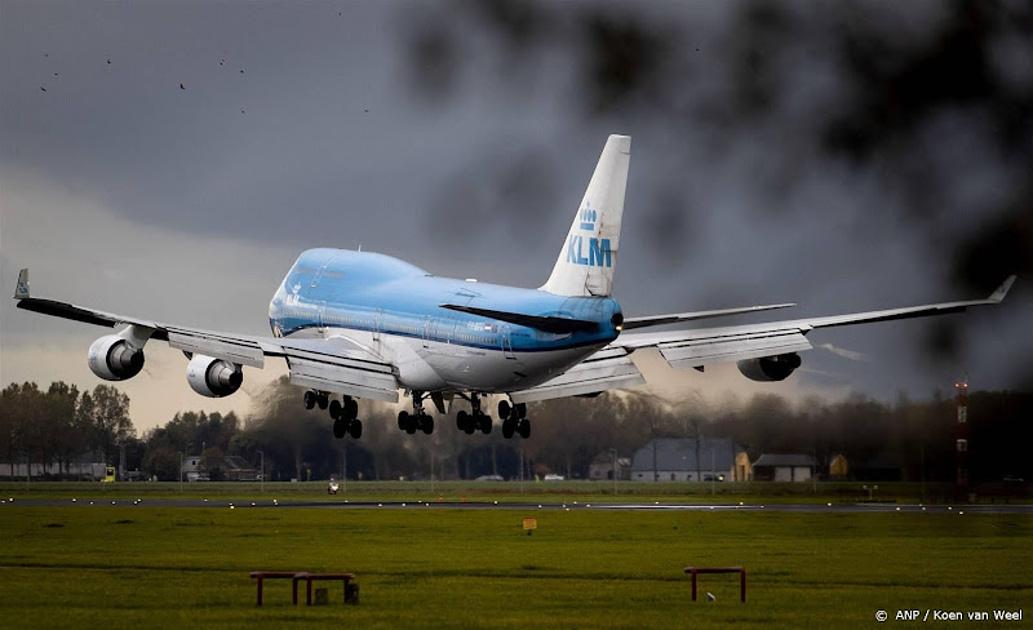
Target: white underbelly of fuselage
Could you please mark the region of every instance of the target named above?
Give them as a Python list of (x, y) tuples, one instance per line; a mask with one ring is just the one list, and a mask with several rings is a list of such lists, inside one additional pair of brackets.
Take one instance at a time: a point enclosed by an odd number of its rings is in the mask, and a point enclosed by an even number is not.
[(290, 336), (322, 338), (345, 337), (362, 346), (385, 362), (396, 366), (399, 385), (406, 389), (428, 392), (439, 391), (471, 391), (487, 393), (500, 393), (517, 391), (536, 386), (558, 376), (598, 350), (604, 344), (554, 350), (518, 351), (479, 347), (382, 333), (338, 328), (312, 328), (299, 331)]

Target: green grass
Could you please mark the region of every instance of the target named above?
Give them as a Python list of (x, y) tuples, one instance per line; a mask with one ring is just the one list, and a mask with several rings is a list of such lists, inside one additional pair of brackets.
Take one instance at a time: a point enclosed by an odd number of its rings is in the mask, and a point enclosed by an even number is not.
[[(348, 481), (338, 498), (367, 501), (497, 501), (510, 503), (615, 502), (643, 502), (770, 503), (855, 502), (867, 500), (868, 494), (861, 483), (772, 483), (768, 482), (668, 483), (620, 482), (615, 496), (612, 481), (518, 482), (445, 481), (432, 484), (428, 481)], [(0, 482), (0, 497), (70, 498), (210, 498), (252, 500), (277, 498), (281, 500), (322, 500), (327, 498), (325, 480), (301, 483), (269, 482), (262, 493), (258, 482), (185, 483), (181, 486), (173, 482), (144, 482), (103, 484), (95, 482)], [(878, 501), (924, 503), (945, 502), (953, 489), (949, 484), (881, 483), (873, 498)], [(1011, 498), (1011, 502), (1028, 502), (1028, 499)]]
[[(1033, 598), (1033, 575), (1030, 570), (1033, 517), (915, 513), (849, 514), (635, 512), (435, 509), (419, 506), (396, 509), (169, 509), (141, 506), (28, 507), (15, 504), (0, 505), (0, 626), (17, 628), (286, 627), (346, 625), (353, 627), (727, 627), (730, 623), (752, 627), (872, 627), (875, 609), (928, 608), (975, 610), (1023, 606)], [(359, 607), (336, 604), (319, 608), (291, 607), (287, 582), (272, 581), (263, 610), (254, 608), (254, 587), (246, 573), (256, 569), (355, 571), (362, 587)], [(681, 569), (686, 565), (745, 565), (749, 571), (749, 603), (740, 605), (734, 576), (703, 576), (701, 591), (717, 595), (716, 603), (689, 602), (689, 584)], [(540, 528), (530, 537), (520, 529), (523, 516), (536, 516)]]

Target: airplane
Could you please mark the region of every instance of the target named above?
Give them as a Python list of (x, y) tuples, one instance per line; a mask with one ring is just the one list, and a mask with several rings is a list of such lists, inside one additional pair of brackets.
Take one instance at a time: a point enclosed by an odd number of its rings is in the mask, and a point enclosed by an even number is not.
[(150, 340), (164, 341), (187, 355), (187, 382), (197, 394), (224, 398), (241, 388), (244, 366), (262, 368), (267, 357), (285, 358), (291, 382), (306, 389), (302, 398), (305, 409), (329, 410), (336, 438), (362, 436), (357, 398), (398, 402), (400, 389), (411, 398), (412, 411), (398, 412), (397, 427), (409, 434), (434, 432), (434, 420), (423, 405), (428, 399), (442, 415), (458, 400), (469, 402), (470, 412), (459, 410), (454, 418), (459, 431), (490, 433), (494, 423), (481, 401), (484, 395), (501, 395), (497, 408), (504, 438), (531, 436), (526, 403), (570, 396), (594, 397), (605, 390), (627, 388), (646, 383), (630, 356), (637, 350), (653, 347), (672, 367), (702, 370), (713, 364), (735, 362), (744, 377), (757, 381), (784, 381), (801, 365), (800, 353), (813, 348), (806, 335), (813, 329), (961, 312), (971, 307), (1002, 303), (1016, 276), (1010, 276), (986, 299), (940, 303), (849, 314), (727, 326), (639, 332), (646, 328), (796, 306), (785, 303), (626, 318), (612, 294), (630, 160), (631, 136), (611, 135), (607, 140), (547, 282), (537, 289), (509, 287), (464, 279), (440, 278), (408, 262), (378, 253), (325, 248), (303, 251), (274, 293), (268, 309), (272, 338), (209, 331), (121, 315), (30, 295), (28, 269), (20, 270), (14, 297), (20, 309), (122, 330), (99, 338), (88, 348), (88, 366), (99, 378), (116, 382), (136, 376), (144, 366), (144, 345)]

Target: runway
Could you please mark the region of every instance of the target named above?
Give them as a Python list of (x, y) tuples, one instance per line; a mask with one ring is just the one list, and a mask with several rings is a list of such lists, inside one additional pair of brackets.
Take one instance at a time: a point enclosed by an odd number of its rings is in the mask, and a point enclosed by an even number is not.
[(315, 501), (267, 499), (256, 500), (151, 498), (131, 499), (114, 499), (88, 498), (78, 499), (34, 498), (6, 498), (0, 499), (0, 509), (6, 505), (36, 507), (103, 507), (108, 506), (162, 508), (284, 509), (391, 510), (445, 509), (452, 510), (565, 511), (583, 510), (602, 511), (683, 512), (734, 512), (851, 513), (887, 513), (892, 512), (946, 514), (1012, 514), (1033, 516), (1033, 504), (950, 504), (842, 503), (778, 503), (688, 504), (672, 502), (632, 503), (543, 503), (476, 501), (463, 502), (449, 501), (400, 501), (380, 502), (363, 500), (333, 499)]

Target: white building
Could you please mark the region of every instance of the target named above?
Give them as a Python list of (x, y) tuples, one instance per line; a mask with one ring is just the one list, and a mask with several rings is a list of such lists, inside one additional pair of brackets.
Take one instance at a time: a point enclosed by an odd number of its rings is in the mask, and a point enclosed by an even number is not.
[(810, 480), (813, 476), (816, 464), (812, 456), (804, 454), (763, 454), (753, 463), (754, 477), (757, 480), (783, 482), (801, 482)]

